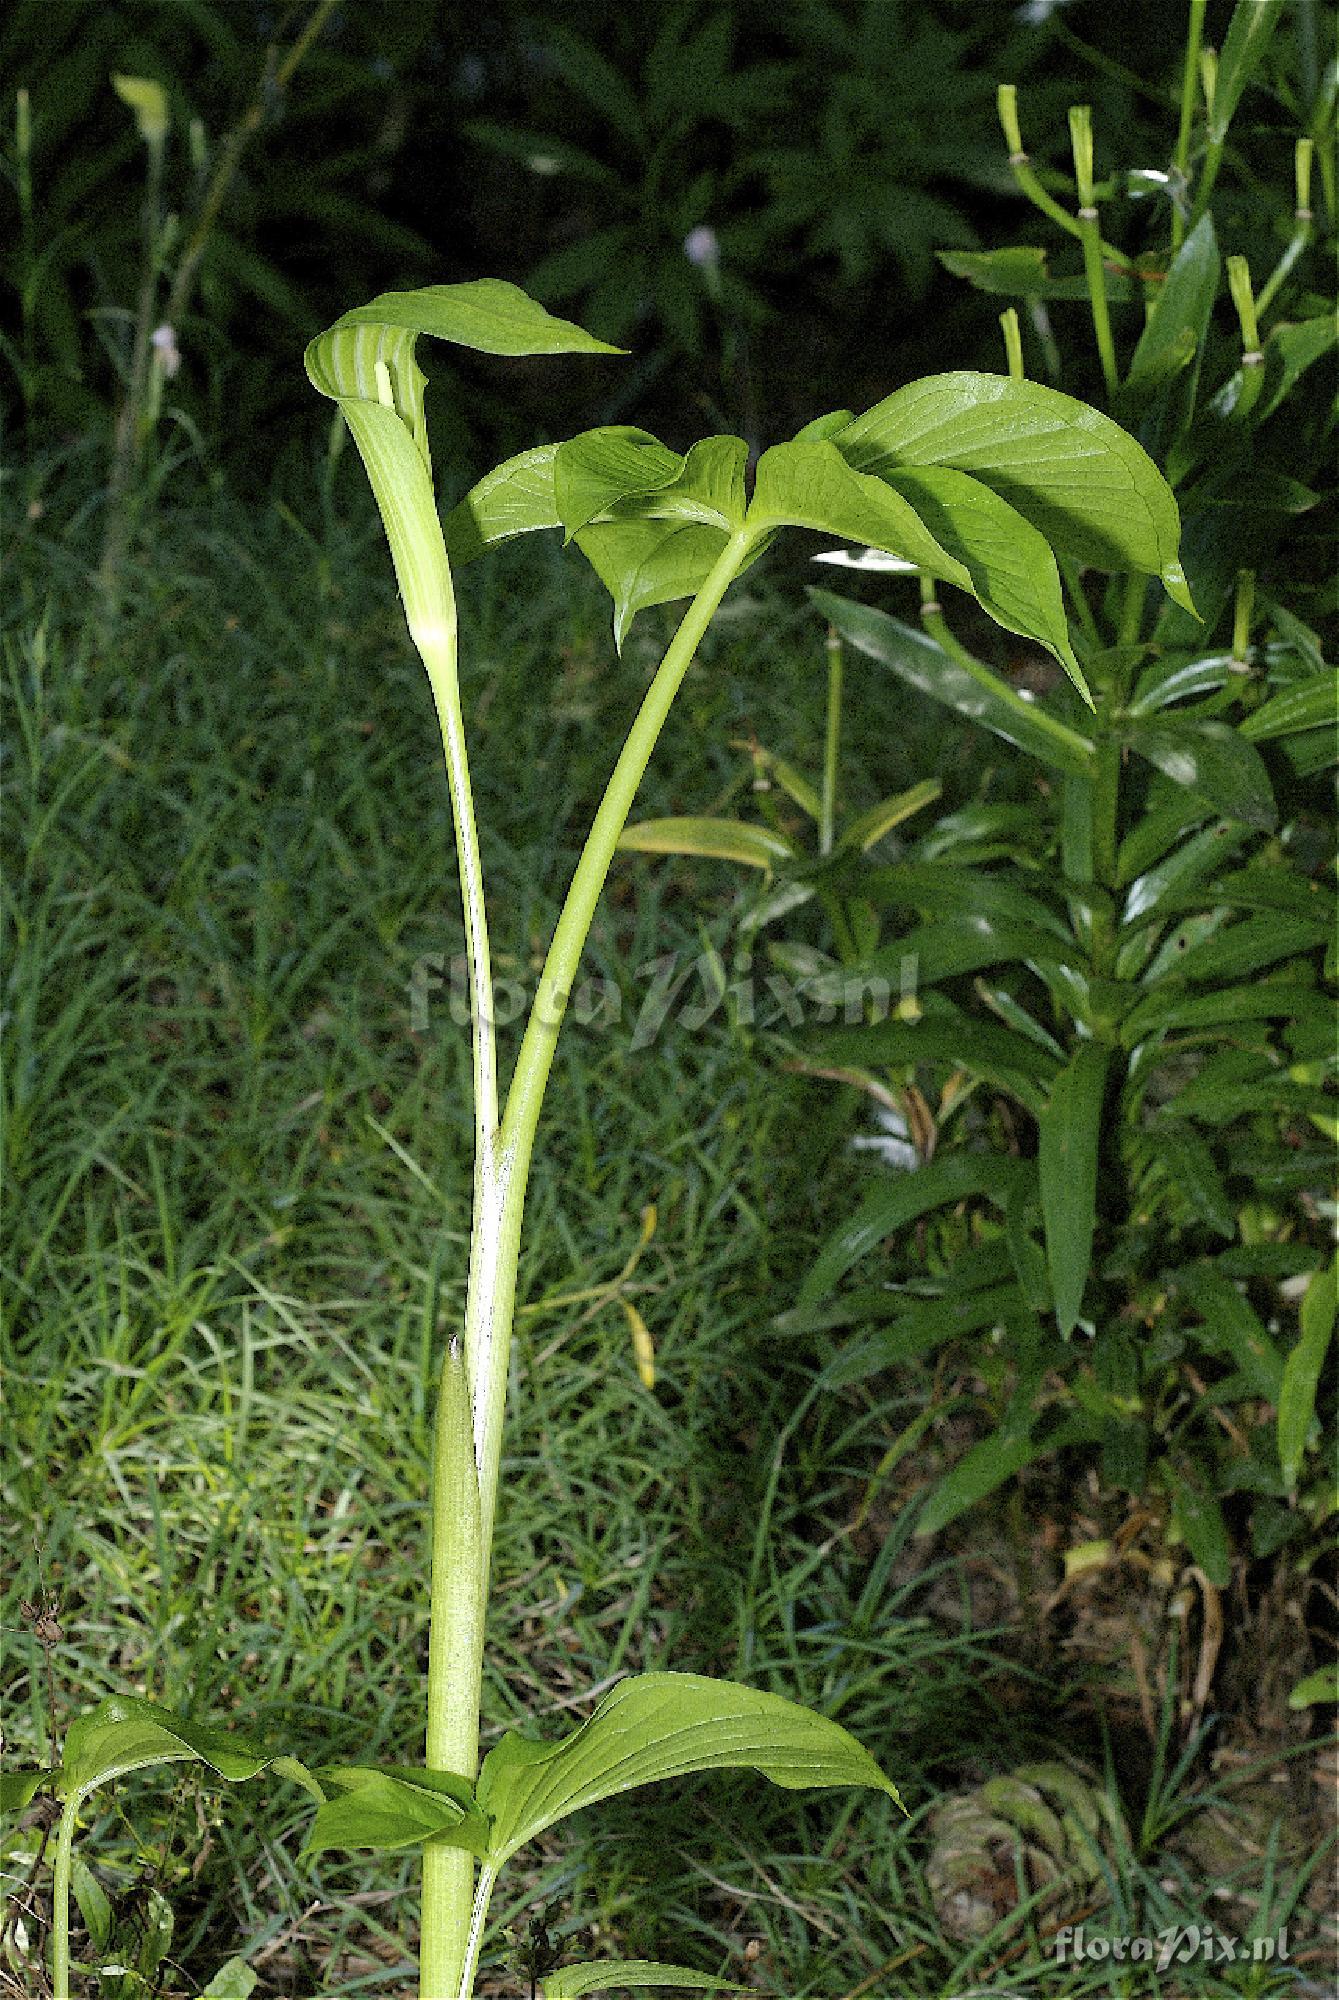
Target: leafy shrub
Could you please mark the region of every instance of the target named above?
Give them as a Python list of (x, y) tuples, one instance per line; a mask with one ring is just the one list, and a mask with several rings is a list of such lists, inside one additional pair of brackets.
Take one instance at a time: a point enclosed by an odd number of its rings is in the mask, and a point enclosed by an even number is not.
[[(990, 1429), (927, 1494), (917, 1532), (930, 1534), (1040, 1460), (1095, 1464), (1107, 1489), (1142, 1496), (1217, 1588), (1229, 1583), (1234, 1549), (1265, 1558), (1286, 1545), (1303, 1558), (1333, 1502), (1319, 1452), (1318, 1386), (1336, 1304), (1325, 1244), (1333, 1138), (1333, 894), (1325, 882), (1323, 773), (1335, 760), (1336, 684), (1317, 629), (1335, 609), (1325, 556), (1333, 523), (1332, 305), (1310, 288), (1318, 244), (1310, 194), (1313, 143), (1333, 122), (1334, 76), (1301, 112), (1312, 131), (1297, 147), (1295, 217), (1274, 204), (1266, 278), (1219, 248), (1214, 208), (1236, 206), (1215, 176), (1242, 93), (1279, 49), (1262, 30), (1279, 12), (1244, 0), (1216, 63), (1192, 41), (1186, 60), (1185, 113), (1166, 174), (1094, 184), (1088, 113), (1071, 113), (1078, 214), (1061, 204), (1023, 156), (1013, 91), (1001, 91), (1002, 117), (1022, 190), (1065, 229), (1060, 260), (1033, 246), (945, 259), (981, 288), (1022, 298), (1045, 366), (1059, 360), (1051, 308), (1090, 322), (1113, 413), (1134, 430), (1178, 491), (1194, 606), (1148, 603), (1145, 579), (1097, 589), (1086, 565), (1101, 548), (1054, 536), (1093, 713), (1053, 671), (1023, 688), (965, 648), (924, 582), (921, 627), (827, 589), (810, 592), (830, 631), (916, 691), (1013, 746), (1030, 771), (1015, 799), (970, 802), (881, 860), (875, 838), (828, 841), (817, 866), (781, 849), (747, 856), (769, 872), (749, 924), (775, 928), (806, 902), (830, 921), (772, 951), (820, 999), (870, 987), (903, 999), (879, 1018), (804, 1035), (801, 1063), (899, 1108), (907, 1170), (875, 1177), (811, 1270), (784, 1330), (845, 1336), (826, 1368), (834, 1389), (969, 1341)], [(930, 404), (909, 412), (881, 470), (982, 465), (971, 439), (949, 438)], [(1128, 254), (1098, 234), (1099, 197), (1143, 233)], [(632, 832), (627, 844), (726, 852), (672, 826)], [(1019, 320), (1004, 314), (1013, 373), (1023, 373)], [(915, 1222), (923, 1257), (883, 1249)], [(1019, 478), (1043, 428), (1018, 430)], [(804, 810), (816, 807), (778, 766), (778, 780)], [(997, 460), (994, 491), (1016, 497)]]

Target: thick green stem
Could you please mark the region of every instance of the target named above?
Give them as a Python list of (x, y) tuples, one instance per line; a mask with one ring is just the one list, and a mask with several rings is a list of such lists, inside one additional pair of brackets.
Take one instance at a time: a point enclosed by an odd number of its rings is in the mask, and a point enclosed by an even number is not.
[[(665, 654), (620, 755), (574, 874), (548, 953), (499, 1130), (486, 923), (455, 673), (454, 630), (415, 634), (432, 680), (451, 780), (474, 1013), (477, 1134), (475, 1205), (462, 1356), (454, 1343), (444, 1367), (435, 1434), (427, 1762), (475, 1778), (486, 1600), (524, 1199), (535, 1133), (562, 1017), (616, 845), (674, 696), (721, 599), (749, 553), (752, 538), (742, 531), (732, 537), (698, 593)], [(485, 1867), (474, 1890), (472, 1858), (460, 1850), (425, 1848), (420, 1983), (421, 2000), (470, 2000), (493, 1876)]]
[[(433, 1610), (429, 1644), (426, 1767), (456, 1773), (473, 1782), (478, 1762), (478, 1680), (483, 1648), (484, 1600), (478, 1485), (474, 1459), (470, 1396), (460, 1344), (453, 1339), (443, 1363), (434, 1449), (430, 1597)], [(422, 2000), (452, 1995), (467, 1955), (473, 1882), (473, 1858), (467, 1851), (430, 1843), (424, 1848), (420, 1974)]]
[[(742, 529), (731, 536), (687, 612), (658, 669), (618, 759), (576, 869), (547, 954), (510, 1087), (500, 1133), (497, 1231), (507, 1252), (513, 1286), (521, 1207), (536, 1127), (562, 1021), (598, 900), (637, 790), (673, 700), (714, 613), (751, 550), (754, 534)], [(511, 1301), (508, 1296), (506, 1314), (495, 1314), (488, 1330), (487, 1351), (479, 1348), (470, 1369), (474, 1387), (484, 1547), (490, 1543), (504, 1399)], [(507, 1282), (499, 1260), (498, 1279)]]
[(52, 2000), (70, 2000), (69, 1923), (73, 1845), (77, 1821), (78, 1799), (72, 1796), (65, 1802), (58, 1829), (54, 1856), (52, 1890), (53, 1902), (52, 1925)]

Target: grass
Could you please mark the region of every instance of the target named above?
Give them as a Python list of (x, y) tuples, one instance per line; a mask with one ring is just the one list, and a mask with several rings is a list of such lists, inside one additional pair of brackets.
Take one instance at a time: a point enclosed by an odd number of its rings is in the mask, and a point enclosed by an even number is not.
[[(314, 528), (280, 507), (249, 514), (222, 494), (163, 516), (111, 634), (89, 615), (88, 525), (67, 475), (19, 537), (3, 644), (10, 729), (7, 1022), (6, 1625), (8, 1739), (45, 1755), (64, 1720), (108, 1690), (125, 1687), (241, 1727), (308, 1759), (413, 1760), (420, 1752), (429, 1383), (461, 1302), (469, 1188), (468, 1046), (440, 991), (416, 1030), (410, 992), (416, 960), (460, 948), (444, 798), (423, 676), (403, 636), (371, 512), (339, 501)], [(759, 1031), (720, 1008), (693, 1033), (672, 1019), (648, 1048), (630, 1047), (654, 959), (729, 947), (734, 879), (725, 868), (629, 862), (617, 867), (589, 956), (625, 1001), (617, 1026), (569, 1031), (551, 1089), (528, 1220), (495, 1570), (485, 1742), (524, 1717), (566, 1727), (618, 1672), (664, 1666), (738, 1674), (839, 1715), (902, 1783), (912, 1819), (864, 1796), (803, 1798), (737, 1779), (658, 1790), (577, 1820), (503, 1881), (486, 1991), (523, 1991), (506, 1939), (549, 1905), (555, 1934), (595, 1925), (598, 1951), (682, 1957), (794, 1997), (1009, 1992), (1047, 1960), (1034, 1912), (967, 1952), (941, 1931), (923, 1873), (926, 1809), (965, 1766), (994, 1769), (1050, 1740), (1058, 1697), (941, 1601), (956, 1572), (910, 1548), (905, 1519), (871, 1539), (852, 1530), (874, 1467), (932, 1388), (816, 1397), (811, 1354), (771, 1333), (831, 1216), (844, 1212), (846, 1110), (835, 1093), (782, 1074)], [(616, 664), (598, 589), (551, 548), (463, 579), (466, 690), (499, 972), (528, 978), (658, 635), (654, 616)], [(82, 1851), (130, 1914), (152, 1880), (177, 1912), (166, 1992), (193, 1992), (231, 1950), (245, 1949), (266, 1994), (407, 1994), (403, 1863), (334, 1857), (296, 1867), (306, 1810), (291, 1787), (227, 1796), (185, 1782), (126, 1783), (86, 1829)], [(816, 762), (822, 727), (822, 635), (803, 608), (750, 581), (696, 666), (653, 766), (642, 811), (721, 810), (741, 788), (741, 735)], [(861, 686), (842, 771), (856, 805), (937, 770), (972, 787), (981, 770), (886, 688)], [(1104, 1888), (1136, 1930), (1175, 1907), (1148, 1855), (1112, 1862)], [(625, 1285), (656, 1340), (657, 1387), (639, 1383), (618, 1286), (652, 1203), (656, 1229)], [(1045, 1974), (1048, 1995), (1191, 1991), (1090, 1966)], [(19, 1600), (58, 1592), (63, 1634), (44, 1659)], [(8, 1846), (10, 1881), (40, 1837), (31, 1825)]]

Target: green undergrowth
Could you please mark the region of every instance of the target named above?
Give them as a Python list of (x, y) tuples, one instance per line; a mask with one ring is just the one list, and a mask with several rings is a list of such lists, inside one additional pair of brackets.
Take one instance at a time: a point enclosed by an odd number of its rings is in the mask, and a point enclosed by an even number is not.
[[(93, 527), (58, 491), (19, 537), (2, 637), (8, 721), (6, 936), (5, 1734), (26, 1757), (105, 1691), (128, 1688), (323, 1761), (416, 1758), (423, 1672), (428, 1411), (440, 1336), (461, 1311), (471, 1162), (467, 1031), (415, 964), (460, 950), (444, 796), (424, 731), (428, 689), (404, 639), (368, 508), (361, 535), (215, 499), (162, 517), (113, 630), (100, 623), (87, 576)], [(547, 1906), (555, 1934), (596, 1925), (599, 1949), (752, 1969), (761, 1990), (800, 1996), (1017, 1990), (1018, 1966), (1043, 1949), (1027, 1918), (968, 1954), (940, 1933), (921, 1869), (925, 1809), (964, 1760), (993, 1768), (1048, 1741), (1055, 1694), (943, 1606), (949, 1573), (894, 1526), (877, 1547), (854, 1527), (873, 1469), (931, 1389), (810, 1398), (813, 1356), (771, 1330), (849, 1192), (839, 1100), (779, 1070), (757, 1029), (722, 1004), (693, 1030), (676, 1017), (634, 1047), (655, 960), (728, 951), (734, 878), (717, 864), (665, 869), (616, 868), (589, 959), (620, 997), (622, 1019), (572, 1031), (559, 1058), (529, 1213), (495, 1570), (485, 1741), (528, 1712), (557, 1730), (617, 1673), (668, 1666), (737, 1676), (817, 1705), (855, 1731), (897, 1779), (913, 1817), (854, 1795), (838, 1809), (750, 1787), (746, 1817), (729, 1824), (722, 1780), (625, 1801), (515, 1879), (489, 1948), (493, 1994), (522, 1991), (506, 1939)], [(653, 628), (615, 661), (600, 593), (540, 548), (463, 582), (464, 680), (500, 976), (531, 982), (592, 801), (656, 650)], [(107, 1888), (129, 1899), (158, 1882), (177, 1913), (166, 1991), (192, 1992), (229, 1951), (245, 1949), (266, 1994), (407, 1992), (393, 1877), (340, 1857), (297, 1868), (303, 1811), (296, 1793), (263, 1810), (183, 1782), (125, 1786), (84, 1845)], [(821, 628), (760, 578), (731, 601), (669, 724), (640, 805), (649, 813), (725, 806), (740, 784), (738, 742), (817, 743), (822, 724)], [(870, 684), (842, 768), (855, 804), (928, 774), (975, 789), (982, 770), (895, 691)], [(1107, 1884), (1138, 1929), (1155, 1876), (1130, 1852)], [(44, 1654), (20, 1601), (57, 1596), (61, 1635)], [(1163, 1991), (1093, 1982), (1093, 1969), (1047, 1972), (1046, 1993)], [(638, 1378), (625, 1299), (655, 1340), (655, 1387)], [(422, 1302), (437, 1273), (436, 1325)]]

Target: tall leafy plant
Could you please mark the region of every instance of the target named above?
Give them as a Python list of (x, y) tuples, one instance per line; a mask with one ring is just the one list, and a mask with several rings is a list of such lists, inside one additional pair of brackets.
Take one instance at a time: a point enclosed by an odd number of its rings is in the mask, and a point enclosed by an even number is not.
[[(1185, 522), (1183, 551), (1200, 623), (1182, 597), (1154, 602), (1141, 571), (1113, 586), (1096, 574), (1157, 524), (1096, 448), (1105, 419), (1066, 416), (1053, 388), (1026, 381), (1019, 312), (1003, 314), (1012, 381), (1002, 402), (968, 375), (910, 385), (837, 439), (853, 465), (945, 507), (973, 485), (1033, 514), (1056, 554), (1091, 709), (1064, 686), (1022, 688), (962, 642), (923, 572), (919, 625), (825, 588), (810, 593), (832, 633), (907, 686), (1012, 747), (1031, 772), (1027, 803), (972, 804), (853, 876), (849, 852), (802, 886), (839, 892), (861, 920), (833, 930), (840, 974), (916, 986), (916, 1012), (813, 1037), (803, 1059), (900, 1104), (918, 1149), (917, 1170), (877, 1179), (823, 1249), (785, 1323), (793, 1330), (852, 1330), (827, 1370), (835, 1387), (969, 1340), (987, 1379), (991, 1428), (924, 1498), (917, 1527), (928, 1535), (1035, 1463), (1069, 1450), (1098, 1467), (1108, 1490), (1141, 1498), (1217, 1589), (1228, 1585), (1234, 1555), (1306, 1549), (1334, 1501), (1320, 1461), (1322, 1365), (1336, 1315), (1322, 1224), (1331, 1183), (1335, 897), (1321, 874), (1328, 803), (1318, 780), (1335, 759), (1336, 679), (1316, 628), (1331, 612), (1334, 302), (1311, 289), (1319, 237), (1336, 212), (1330, 175), (1315, 187), (1315, 142), (1334, 126), (1335, 70), (1299, 112), (1293, 216), (1280, 217), (1263, 271), (1221, 247), (1211, 201), (1241, 101), (1278, 42), (1279, 5), (1241, 0), (1217, 56), (1203, 44), (1204, 5), (1192, 0), (1179, 116), (1166, 169), (1098, 183), (1088, 111), (1071, 112), (1072, 208), (1028, 161), (1015, 90), (1000, 87), (1000, 114), (1018, 187), (1061, 233), (1059, 256), (1030, 245), (944, 260), (979, 286), (1022, 299), (1042, 367), (1055, 371), (1059, 313), (1088, 322), (1076, 361), (1097, 361), (1112, 410), (1162, 465)], [(919, 1269), (882, 1261), (882, 1246), (921, 1217), (942, 1222), (943, 1254)], [(1036, 462), (1073, 470), (1073, 497), (1062, 520), (1033, 486)], [(769, 921), (793, 904), (795, 867), (783, 854), (769, 889)], [(1108, 208), (1152, 239), (1137, 251), (1112, 242)]]
[[(317, 1766), (276, 1756), (133, 1697), (110, 1697), (69, 1729), (60, 1768), (8, 1778), (5, 1801), (22, 1803), (50, 1784), (62, 1803), (55, 1853), (55, 2000), (72, 1990), (68, 1916), (77, 1821), (90, 1797), (121, 1774), (189, 1759), (233, 1783), (270, 1771), (307, 1786), (319, 1802), (306, 1848), (422, 1851), (421, 1988), (426, 2000), (473, 1994), (492, 1892), (501, 1868), (531, 1839), (580, 1808), (630, 1788), (709, 1768), (748, 1767), (789, 1788), (865, 1785), (898, 1796), (871, 1754), (834, 1722), (772, 1694), (691, 1674), (649, 1673), (620, 1681), (574, 1734), (555, 1744), (511, 1732), (479, 1763), (478, 1745), (489, 1570), (524, 1202), (546, 1086), (562, 1021), (603, 883), (669, 707), (729, 586), (791, 526), (874, 546), (971, 596), (996, 620), (1044, 645), (1089, 698), (1066, 622), (1053, 540), (1106, 565), (1160, 578), (1177, 603), (1191, 607), (1177, 555), (1177, 504), (1146, 453), (1109, 418), (1053, 391), (985, 374), (951, 375), (908, 386), (860, 417), (836, 410), (761, 456), (750, 488), (744, 439), (714, 435), (680, 455), (635, 427), (608, 427), (524, 452), (483, 477), (442, 525), (435, 505), (417, 341), (424, 334), (497, 355), (611, 353), (610, 349), (507, 284), (491, 280), (385, 295), (345, 315), (306, 350), (312, 385), (339, 407), (360, 452), (385, 526), (410, 635), (424, 663), (436, 711), (451, 801), (470, 982), (475, 1126), (474, 1206), (464, 1324), (443, 1353), (433, 1449), (425, 1756), (422, 1764)], [(457, 667), (457, 618), (451, 567), (517, 535), (557, 528), (592, 564), (612, 596), (618, 645), (643, 607), (690, 599), (618, 754), (554, 931), (508, 1088), (499, 1074), (485, 892)], [(563, 1970), (548, 1992), (575, 1994), (599, 1983), (709, 1986), (720, 1982), (689, 1969), (624, 1963)]]

